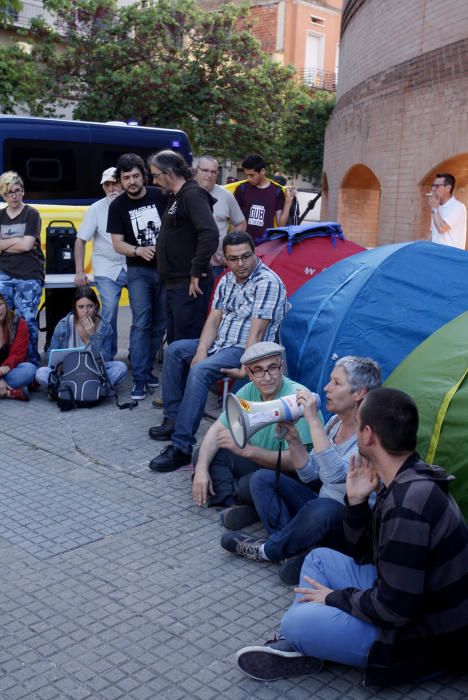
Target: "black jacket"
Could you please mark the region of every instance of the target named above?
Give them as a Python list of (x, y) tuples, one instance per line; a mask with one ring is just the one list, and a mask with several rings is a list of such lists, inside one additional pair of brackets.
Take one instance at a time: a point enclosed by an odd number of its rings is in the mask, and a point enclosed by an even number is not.
[(345, 534), (352, 548), (352, 554), (358, 563), (373, 562), (377, 570), (377, 577), (372, 588), (365, 590), (349, 588), (332, 592), (326, 597), (326, 604), (334, 606), (378, 627), (379, 633), (368, 654), (365, 680), (373, 686), (412, 681), (439, 669), (464, 667), (468, 637), (468, 530), (458, 507), (448, 494), (449, 478), (441, 467), (426, 465), (414, 452), (401, 467), (394, 480), (379, 495), (372, 515), (367, 503), (345, 507)]
[(191, 276), (199, 278), (207, 275), (210, 271), (210, 259), (217, 249), (219, 240), (219, 232), (212, 213), (213, 205), (216, 201), (211, 195), (192, 180), (188, 180), (175, 195), (171, 195), (162, 221), (157, 244), (157, 260), (159, 273), (169, 288), (188, 284)]

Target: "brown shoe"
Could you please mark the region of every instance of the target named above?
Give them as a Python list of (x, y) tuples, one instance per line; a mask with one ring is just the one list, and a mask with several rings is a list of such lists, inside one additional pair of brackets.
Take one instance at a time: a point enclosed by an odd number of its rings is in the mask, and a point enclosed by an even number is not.
[(157, 397), (152, 400), (152, 405), (157, 408), (163, 408), (163, 401), (161, 397)]
[(14, 399), (22, 401), (30, 401), (29, 390), (25, 387), (20, 388), (15, 388), (17, 389), (9, 388), (7, 390), (7, 395), (6, 393), (7, 398)]

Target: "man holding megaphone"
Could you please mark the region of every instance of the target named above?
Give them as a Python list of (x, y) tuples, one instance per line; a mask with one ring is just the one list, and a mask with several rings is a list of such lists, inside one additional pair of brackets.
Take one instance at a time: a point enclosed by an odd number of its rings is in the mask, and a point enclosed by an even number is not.
[[(306, 388), (284, 376), (284, 347), (274, 342), (258, 342), (251, 346), (243, 353), (241, 360), (250, 381), (237, 392), (236, 399), (247, 417), (251, 419), (245, 447), (238, 447), (228, 428), (228, 417), (224, 412), (207, 432), (201, 444), (192, 487), (193, 498), (197, 505), (225, 506), (226, 510), (221, 515), (222, 524), (233, 529), (246, 526), (256, 521), (258, 517), (250, 496), (248, 483), (252, 474), (262, 466), (274, 471), (278, 457), (278, 450), (281, 438), (278, 434), (275, 419), (269, 420), (258, 431), (256, 421), (263, 420), (262, 412), (255, 412), (256, 406), (264, 407), (266, 411), (274, 411), (277, 405), (281, 407), (282, 400)], [(307, 424), (303, 417), (298, 419), (296, 428), (303, 443), (310, 446), (312, 442)], [(282, 469), (290, 472), (295, 471), (287, 448), (282, 454)]]

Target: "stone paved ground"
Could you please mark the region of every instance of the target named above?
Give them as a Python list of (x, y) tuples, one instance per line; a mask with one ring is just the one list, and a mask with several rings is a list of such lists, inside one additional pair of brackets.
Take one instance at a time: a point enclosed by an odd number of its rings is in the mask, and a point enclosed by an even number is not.
[(361, 673), (331, 664), (318, 677), (261, 684), (240, 675), (232, 661), (235, 651), (250, 642), (262, 642), (275, 632), (279, 619), (291, 599), (291, 591), (278, 580), (275, 565), (261, 565), (232, 557), (218, 547), (222, 531), (215, 512), (196, 508), (190, 499), (190, 473), (187, 469), (165, 475), (151, 473), (146, 466), (159, 447), (147, 438), (147, 429), (162, 417), (147, 398), (135, 411), (119, 411), (110, 403), (95, 408), (62, 414), (39, 393), (27, 404), (5, 400), (0, 405), (1, 475), (0, 507), (0, 699), (32, 698), (165, 700), (194, 699), (262, 700), (316, 698), (321, 700), (378, 698), (392, 700), (403, 698), (453, 700), (468, 697), (468, 678), (439, 680), (416, 687), (401, 687), (378, 692), (360, 687)]

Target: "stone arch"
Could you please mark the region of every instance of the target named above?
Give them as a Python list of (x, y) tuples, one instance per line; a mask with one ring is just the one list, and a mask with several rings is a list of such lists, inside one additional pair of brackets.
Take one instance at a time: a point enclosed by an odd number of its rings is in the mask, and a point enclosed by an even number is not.
[(378, 244), (379, 236), (381, 185), (373, 171), (363, 164), (356, 164), (349, 169), (341, 182), (338, 199), (338, 213), (337, 220), (342, 225), (345, 236), (351, 240), (365, 247), (374, 247)]
[(416, 228), (419, 234), (416, 238), (427, 238), (431, 227), (431, 215), (426, 196), (431, 190), (432, 183), (437, 173), (447, 172), (453, 175), (456, 181), (455, 189), (454, 193), (457, 199), (463, 202), (468, 210), (468, 153), (464, 152), (440, 162), (430, 170), (423, 177), (418, 184), (420, 197), (419, 218), (419, 222)]
[(328, 179), (325, 171), (322, 178), (321, 193), (321, 198), (320, 203), (321, 207), (320, 212), (320, 217), (322, 221), (328, 221), (329, 197), (329, 190)]

